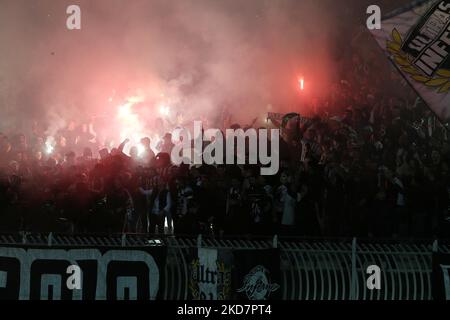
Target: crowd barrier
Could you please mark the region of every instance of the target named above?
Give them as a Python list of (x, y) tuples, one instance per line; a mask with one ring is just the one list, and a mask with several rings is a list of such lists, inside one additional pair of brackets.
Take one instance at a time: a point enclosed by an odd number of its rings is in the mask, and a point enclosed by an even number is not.
[[(61, 248), (68, 249), (73, 248), (77, 250), (101, 248), (107, 248), (117, 253), (115, 249), (128, 250), (140, 249), (155, 246), (163, 246), (167, 248), (163, 272), (158, 270), (159, 299), (170, 300), (184, 300), (191, 299), (191, 270), (192, 252), (197, 248), (210, 248), (228, 250), (253, 250), (278, 248), (280, 259), (279, 298), (285, 300), (433, 300), (433, 253), (450, 254), (450, 244), (436, 241), (383, 241), (356, 239), (285, 239), (276, 237), (263, 239), (215, 239), (203, 237), (182, 237), (168, 236), (157, 238), (141, 235), (91, 235), (35, 234), (0, 234), (0, 252), (12, 252), (7, 248), (38, 248), (45, 250)], [(367, 287), (368, 272), (367, 268), (372, 265), (379, 266), (381, 271), (380, 289), (372, 290)], [(0, 297), (2, 286), (6, 287), (6, 271), (0, 271)], [(90, 297), (102, 299), (110, 297), (106, 288), (104, 292)], [(31, 289), (24, 294), (21, 288), (20, 299), (32, 298)]]

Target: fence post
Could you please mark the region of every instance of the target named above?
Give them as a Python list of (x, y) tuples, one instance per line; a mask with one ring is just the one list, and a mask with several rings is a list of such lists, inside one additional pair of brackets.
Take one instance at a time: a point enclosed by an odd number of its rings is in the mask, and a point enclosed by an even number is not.
[(278, 236), (276, 235), (274, 235), (272, 244), (273, 248), (278, 248)]
[(24, 231), (20, 232), (22, 233), (22, 244), (26, 244), (27, 240), (27, 233)]
[(51, 231), (48, 236), (48, 246), (52, 246), (53, 234)]
[(432, 247), (432, 252), (436, 252), (434, 253), (438, 252), (438, 240), (436, 240), (438, 239), (434, 240)]
[(202, 236), (200, 233), (197, 238), (197, 246), (199, 249), (202, 245)]
[(121, 245), (123, 248), (126, 244), (126, 233), (123, 233), (121, 239)]
[(355, 236), (352, 241), (352, 255), (351, 257), (352, 261), (351, 268), (351, 283), (350, 300), (356, 300), (356, 282), (357, 278), (356, 261), (356, 249), (357, 241)]

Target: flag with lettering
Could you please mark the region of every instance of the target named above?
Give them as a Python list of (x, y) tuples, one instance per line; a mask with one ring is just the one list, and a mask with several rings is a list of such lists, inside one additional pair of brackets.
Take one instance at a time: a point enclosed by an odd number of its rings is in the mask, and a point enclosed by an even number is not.
[(231, 287), (232, 255), (231, 250), (211, 248), (201, 248), (193, 248), (193, 258), (190, 265), (189, 289), (190, 293), (190, 298), (193, 300), (226, 300), (230, 299)]
[(381, 21), (381, 30), (370, 30), (377, 42), (409, 83), (416, 91), (443, 123), (449, 123), (450, 119), (450, 0), (432, 0), (428, 1), (415, 1), (410, 5), (390, 14)]

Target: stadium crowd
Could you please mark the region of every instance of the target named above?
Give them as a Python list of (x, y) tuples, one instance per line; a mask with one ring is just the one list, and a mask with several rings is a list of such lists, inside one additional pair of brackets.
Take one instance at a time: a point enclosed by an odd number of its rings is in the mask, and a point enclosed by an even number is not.
[[(37, 126), (30, 136), (14, 133), (0, 134), (0, 231), (79, 232), (121, 232), (232, 235), (267, 235), (306, 236), (417, 237), (448, 236), (450, 180), (449, 168), (450, 148), (447, 131), (413, 93), (404, 95), (408, 87), (389, 69), (384, 70), (370, 60), (355, 55), (350, 63), (351, 76), (337, 83), (327, 97), (318, 102), (320, 106), (311, 118), (293, 117), (281, 124), (274, 119), (272, 125), (283, 128), (280, 143), (280, 170), (276, 176), (261, 176), (258, 165), (178, 166), (171, 165), (169, 154), (174, 145), (169, 134), (165, 135), (156, 153), (152, 149), (150, 139), (143, 136), (141, 153), (135, 145), (127, 156), (122, 150), (127, 141), (109, 151), (99, 146), (87, 125), (77, 125), (74, 121), (57, 134), (54, 150), (48, 150), (44, 128)], [(400, 88), (380, 91), (374, 90), (384, 77), (393, 79)]]

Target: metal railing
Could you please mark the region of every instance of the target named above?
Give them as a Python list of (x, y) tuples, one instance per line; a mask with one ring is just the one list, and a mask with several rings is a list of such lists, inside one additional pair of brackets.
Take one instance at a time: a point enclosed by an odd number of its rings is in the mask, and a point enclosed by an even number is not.
[[(315, 239), (293, 240), (273, 238), (259, 239), (221, 239), (167, 236), (159, 239), (143, 235), (76, 235), (30, 234), (0, 234), (0, 245), (57, 246), (142, 247), (157, 241), (164, 241), (168, 249), (166, 267), (163, 280), (164, 288), (162, 298), (168, 300), (184, 300), (189, 298), (189, 269), (193, 247), (205, 247), (229, 249), (259, 249), (279, 247), (281, 256), (281, 287), (283, 300), (432, 300), (432, 282), (431, 278), (432, 266), (432, 252), (437, 251), (450, 253), (450, 245), (431, 240), (418, 242), (402, 241), (368, 241), (353, 239), (321, 240)], [(366, 285), (368, 276), (366, 272), (368, 265), (378, 265), (381, 269), (381, 290), (369, 290)]]

